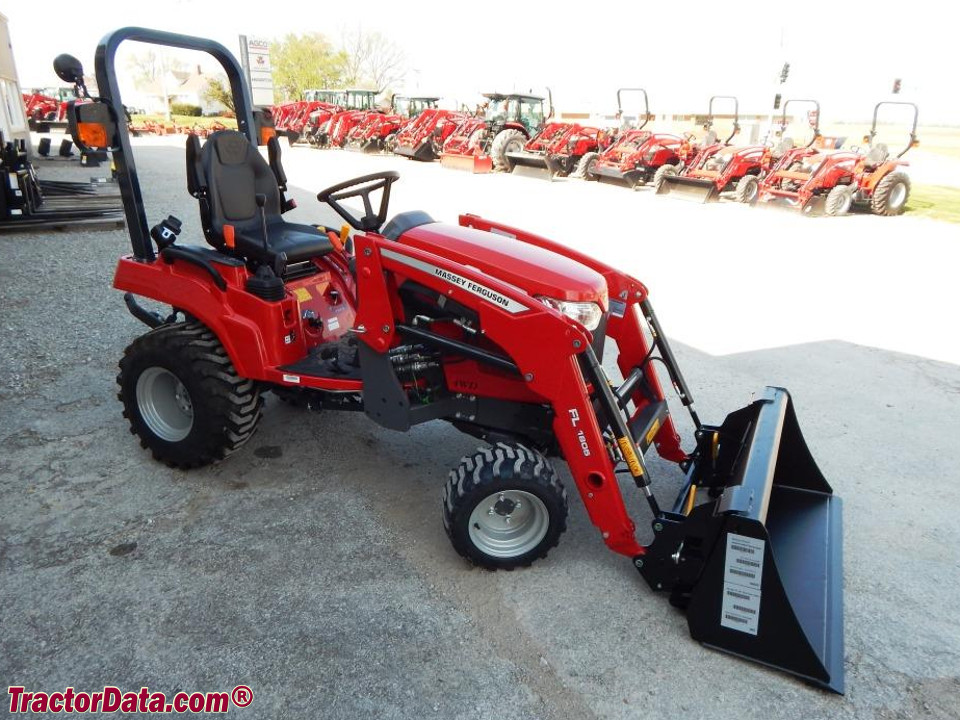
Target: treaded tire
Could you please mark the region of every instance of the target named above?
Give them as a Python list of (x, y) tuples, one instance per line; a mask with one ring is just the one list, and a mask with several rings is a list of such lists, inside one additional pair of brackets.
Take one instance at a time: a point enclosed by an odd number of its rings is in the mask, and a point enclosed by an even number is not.
[[(870, 202), (871, 211), (876, 215), (889, 216), (899, 215), (903, 212), (908, 202), (911, 189), (911, 184), (908, 174), (901, 172), (892, 172), (885, 176), (876, 186)], [(898, 188), (903, 188), (901, 197)]]
[(509, 128), (503, 130), (497, 134), (492, 143), (491, 148), (491, 157), (496, 168), (505, 172), (512, 172), (513, 162), (507, 157), (507, 152), (522, 150), (527, 141), (526, 137), (523, 133), (515, 129)]
[(575, 173), (575, 177), (580, 177), (588, 181), (598, 181), (599, 175), (591, 170), (599, 156), (599, 152), (588, 152), (582, 156), (577, 166)]
[[(450, 472), (443, 494), (443, 524), (454, 549), (461, 555), (476, 564), (491, 570), (508, 570), (528, 566), (535, 560), (546, 556), (550, 549), (558, 544), (560, 536), (566, 529), (567, 505), (566, 493), (551, 464), (540, 454), (521, 445), (500, 442), (492, 447), (480, 449), (471, 456), (464, 457), (458, 467)], [(492, 554), (477, 544), (471, 533), (471, 516), (480, 504), (494, 495), (516, 491), (537, 497), (543, 507), (546, 531), (535, 545), (514, 554)], [(479, 526), (474, 523), (473, 528), (479, 531)]]
[(737, 202), (748, 204), (754, 203), (757, 199), (759, 194), (759, 180), (757, 176), (753, 175), (746, 175), (737, 182), (735, 190), (735, 198)]
[(826, 198), (824, 208), (825, 214), (829, 216), (839, 216), (847, 214), (852, 206), (853, 202), (853, 188), (848, 185), (838, 185), (831, 189)]
[(663, 181), (664, 177), (669, 176), (675, 176), (679, 174), (679, 167), (671, 164), (665, 164), (658, 168), (655, 172), (653, 179), (653, 186), (654, 190), (658, 191)]
[[(257, 384), (253, 380), (240, 378), (218, 338), (207, 328), (196, 321), (161, 326), (137, 338), (126, 349), (119, 363), (120, 371), (117, 377), (119, 388), (118, 399), (124, 404), (123, 414), (130, 424), (130, 431), (139, 437), (141, 446), (151, 451), (154, 458), (170, 466), (185, 469), (206, 465), (223, 459), (244, 445), (254, 433), (262, 413), (263, 401)], [(144, 417), (138, 399), (138, 381), (146, 371), (156, 372), (155, 367), (173, 375), (187, 391), (192, 409), (192, 420), (189, 430), (182, 439), (168, 440), (157, 434)]]

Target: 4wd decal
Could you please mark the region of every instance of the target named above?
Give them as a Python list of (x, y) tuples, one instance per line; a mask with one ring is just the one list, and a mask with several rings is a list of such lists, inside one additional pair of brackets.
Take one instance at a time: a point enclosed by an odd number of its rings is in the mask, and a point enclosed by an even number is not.
[(438, 277), (445, 281), (455, 285), (470, 293), (487, 300), (497, 305), (512, 314), (516, 314), (529, 309), (528, 307), (491, 289), (466, 278), (433, 265), (384, 248), (380, 253), (385, 257)]

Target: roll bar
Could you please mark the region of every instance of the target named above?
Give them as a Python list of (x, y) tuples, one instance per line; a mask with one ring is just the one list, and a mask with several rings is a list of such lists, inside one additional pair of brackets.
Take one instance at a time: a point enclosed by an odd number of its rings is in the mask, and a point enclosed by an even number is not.
[[(225, 71), (231, 88), (239, 131), (247, 136), (251, 143), (256, 145), (257, 141), (251, 97), (241, 68), (235, 57), (224, 45), (208, 39), (138, 27), (125, 27), (106, 34), (98, 44), (95, 55), (95, 69), (100, 98), (116, 109), (124, 107), (115, 71), (115, 56), (118, 48), (125, 40), (206, 52), (213, 56)], [(120, 188), (128, 230), (134, 255), (139, 260), (151, 262), (156, 258), (151, 242), (142, 196), (126, 123), (120, 122), (116, 124), (119, 145), (113, 152), (118, 184)]]
[(869, 134), (869, 143), (871, 146), (875, 136), (879, 110), (882, 105), (893, 105), (909, 107), (913, 109), (913, 119), (910, 134), (910, 139), (908, 145), (897, 155), (898, 159), (908, 152), (917, 142), (917, 132), (919, 110), (917, 105), (911, 102), (895, 101), (881, 101), (875, 105), (870, 133)]
[(617, 90), (617, 103), (619, 116), (622, 116), (622, 110), (623, 112), (621, 94), (624, 92), (638, 92), (642, 94), (644, 105), (644, 116), (643, 121), (636, 129), (642, 129), (650, 120), (648, 97), (644, 88), (621, 88)]
[(727, 96), (717, 95), (710, 98), (708, 106), (708, 126), (712, 126), (714, 117), (714, 102), (718, 100), (733, 100), (734, 112), (733, 127), (731, 133), (722, 143), (726, 146), (740, 130), (739, 119), (739, 104), (737, 96)]
[(780, 125), (781, 127), (781, 132), (787, 127), (787, 109), (790, 103), (803, 103), (815, 105), (816, 119), (816, 123), (813, 129), (813, 134), (810, 141), (805, 147), (811, 147), (820, 136), (820, 105), (818, 101), (810, 99), (787, 99), (783, 105)]

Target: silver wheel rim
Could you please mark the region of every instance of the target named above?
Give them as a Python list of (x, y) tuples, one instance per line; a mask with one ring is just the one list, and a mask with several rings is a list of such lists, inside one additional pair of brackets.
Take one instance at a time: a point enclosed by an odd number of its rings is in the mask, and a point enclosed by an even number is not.
[(165, 368), (153, 366), (147, 369), (138, 378), (136, 388), (136, 399), (140, 415), (151, 432), (161, 439), (168, 442), (178, 442), (187, 437), (192, 429), (194, 415), (191, 398), (185, 386), (175, 375)]
[(540, 498), (528, 492), (517, 490), (505, 490), (487, 496), (474, 508), (469, 521), (469, 535), (472, 542), (480, 551), (492, 557), (509, 558), (520, 556), (535, 548), (546, 535), (550, 524), (549, 512)]
[(888, 202), (888, 206), (892, 209), (899, 209), (904, 203), (906, 199), (906, 187), (905, 183), (900, 182), (895, 184), (890, 193)]

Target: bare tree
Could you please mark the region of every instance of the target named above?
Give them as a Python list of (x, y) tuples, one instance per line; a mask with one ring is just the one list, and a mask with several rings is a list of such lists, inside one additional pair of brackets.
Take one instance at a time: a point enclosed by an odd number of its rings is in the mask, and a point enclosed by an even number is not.
[(342, 43), (347, 59), (345, 78), (350, 85), (369, 85), (378, 90), (386, 91), (404, 80), (407, 72), (407, 59), (402, 49), (391, 40), (378, 32), (367, 33), (359, 28), (345, 33)]

